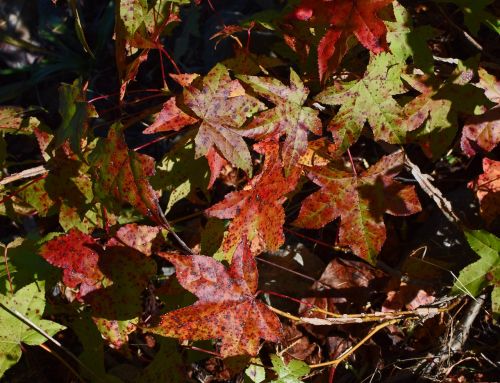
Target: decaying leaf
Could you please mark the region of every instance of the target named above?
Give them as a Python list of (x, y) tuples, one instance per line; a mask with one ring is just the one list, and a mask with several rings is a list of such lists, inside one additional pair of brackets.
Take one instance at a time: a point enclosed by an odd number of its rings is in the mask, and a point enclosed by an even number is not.
[(379, 53), (387, 50), (386, 34), (387, 30), (383, 21), (379, 18), (378, 13), (393, 1), (391, 0), (338, 0), (334, 1), (328, 0), (302, 0), (291, 16), (298, 20), (309, 21), (320, 30), (326, 28), (326, 32), (321, 39), (317, 48), (319, 76), (320, 80), (324, 78), (328, 70), (334, 70), (339, 64), (347, 49), (347, 39), (354, 34), (361, 44), (374, 53)]
[(233, 219), (223, 243), (223, 249), (228, 255), (228, 260), (232, 251), (240, 243), (243, 238), (247, 238), (252, 244), (252, 251), (256, 253), (267, 250), (277, 250), (284, 242), (283, 226), (285, 218), (285, 214), (282, 204), (286, 199), (285, 195), (294, 188), (298, 178), (298, 172), (288, 178), (284, 177), (278, 152), (279, 148), (278, 142), (263, 142), (255, 146), (255, 149), (266, 157), (262, 172), (254, 177), (243, 190), (227, 194), (224, 200), (206, 210), (208, 216), (224, 219)]
[(163, 257), (175, 265), (177, 278), (183, 287), (197, 296), (199, 300), (194, 304), (168, 313), (162, 316), (159, 325), (147, 330), (160, 335), (188, 340), (221, 339), (220, 354), (224, 357), (243, 354), (256, 355), (259, 349), (260, 338), (274, 342), (279, 341), (281, 334), (281, 325), (275, 314), (261, 302), (257, 300), (255, 294), (257, 289), (258, 275), (255, 261), (246, 243), (240, 242), (232, 260), (231, 266), (227, 269), (219, 262), (209, 257), (196, 255), (192, 256), (187, 256), (171, 253), (159, 253)]
[(392, 96), (406, 92), (401, 80), (402, 68), (401, 62), (387, 52), (378, 55), (372, 56), (364, 76), (361, 80), (333, 86), (326, 89), (315, 97), (318, 102), (333, 105), (341, 105), (340, 109), (329, 124), (328, 128), (332, 133), (335, 145), (342, 152), (356, 142), (360, 135), (366, 120), (372, 129), (376, 140), (382, 140), (389, 143), (400, 144), (405, 142), (407, 130), (401, 126), (400, 118), (401, 114), (401, 108)]
[(245, 171), (248, 175), (252, 175), (252, 167), (250, 153), (240, 131), (237, 130), (246, 120), (256, 112), (263, 109), (264, 105), (253, 97), (246, 94), (244, 89), (238, 81), (231, 79), (227, 70), (222, 64), (218, 64), (204, 77), (201, 89), (191, 86), (186, 87), (183, 94), (185, 103), (202, 121), (195, 139), (196, 147), (196, 156), (199, 157), (207, 154), (212, 147), (216, 147), (225, 158), (235, 166)]
[(469, 183), (468, 187), (474, 190), (480, 203), (480, 211), (481, 215), (487, 224), (491, 224), (500, 214), (500, 161), (495, 161), (484, 157), (483, 162), (483, 173), (474, 181)]
[(96, 195), (100, 197), (102, 201), (110, 205), (116, 204), (116, 200), (122, 204), (127, 202), (139, 212), (158, 223), (164, 223), (164, 218), (155, 192), (149, 183), (148, 178), (155, 174), (155, 160), (148, 156), (129, 150), (126, 143), (119, 125), (114, 124), (110, 129), (107, 139), (100, 139), (91, 157), (92, 164), (96, 177)]
[(266, 110), (256, 115), (246, 128), (240, 133), (259, 140), (286, 135), (282, 150), (282, 160), (286, 175), (290, 175), (302, 155), (307, 151), (307, 138), (308, 130), (320, 136), (322, 132), (322, 124), (317, 111), (304, 105), (309, 92), (302, 82), (299, 76), (291, 68), (290, 73), (290, 85), (286, 86), (277, 79), (269, 77), (245, 76), (237, 76), (244, 82), (250, 85), (256, 93), (261, 95), (271, 102), (275, 104), (274, 108)]
[(350, 172), (328, 167), (313, 167), (309, 169), (308, 177), (322, 189), (309, 196), (303, 201), (299, 215), (294, 224), (300, 227), (318, 229), (340, 216), (339, 245), (349, 246), (355, 254), (374, 264), (386, 237), (386, 232), (383, 217), (384, 213), (399, 216), (411, 215), (421, 210), (419, 201), (413, 186), (406, 186), (393, 179), (402, 169), (404, 156), (402, 152), (397, 152), (388, 156), (383, 157), (380, 161), (358, 176)]

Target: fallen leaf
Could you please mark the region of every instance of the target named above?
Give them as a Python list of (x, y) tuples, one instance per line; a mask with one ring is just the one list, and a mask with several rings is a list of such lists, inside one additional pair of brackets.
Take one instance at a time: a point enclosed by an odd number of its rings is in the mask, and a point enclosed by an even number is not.
[(482, 217), (489, 226), (500, 214), (500, 161), (495, 161), (484, 157), (483, 162), (483, 173), (474, 181), (469, 182), (468, 187), (475, 191), (477, 197), (480, 203), (480, 212)]
[(374, 264), (387, 235), (382, 214), (387, 213), (397, 216), (404, 216), (413, 214), (421, 210), (421, 207), (414, 186), (406, 186), (393, 179), (402, 169), (404, 156), (403, 152), (396, 152), (383, 158), (359, 176), (339, 169), (326, 167), (315, 167), (309, 168), (308, 177), (322, 188), (303, 201), (299, 215), (294, 224), (299, 227), (319, 229), (340, 216), (339, 245), (348, 246), (352, 249), (353, 253)]
[(282, 331), (280, 322), (275, 314), (261, 302), (257, 300), (255, 294), (257, 289), (258, 275), (255, 261), (247, 245), (243, 241), (238, 247), (233, 257), (231, 265), (228, 270), (219, 262), (209, 257), (197, 255), (187, 256), (171, 253), (158, 254), (175, 265), (177, 278), (183, 287), (197, 296), (199, 300), (192, 305), (168, 313), (162, 316), (158, 326), (146, 330), (163, 336), (174, 337), (184, 340), (194, 340), (221, 339), (220, 354), (224, 357), (243, 354), (256, 355), (259, 349), (260, 338), (275, 342), (280, 340)]

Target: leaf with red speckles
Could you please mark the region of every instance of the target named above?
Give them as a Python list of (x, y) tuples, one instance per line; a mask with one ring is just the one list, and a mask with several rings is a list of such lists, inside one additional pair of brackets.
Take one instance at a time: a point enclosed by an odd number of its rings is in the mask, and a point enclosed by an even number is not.
[(279, 143), (265, 141), (253, 146), (257, 151), (266, 156), (265, 162), (261, 173), (254, 177), (243, 190), (227, 194), (224, 200), (206, 210), (208, 216), (224, 219), (232, 219), (228, 232), (224, 239), (222, 247), (228, 258), (243, 238), (247, 238), (252, 244), (252, 251), (255, 253), (266, 250), (273, 251), (277, 250), (284, 242), (283, 226), (285, 218), (284, 210), (282, 204), (286, 199), (285, 195), (294, 189), (298, 179), (299, 171), (285, 179), (279, 156)]
[(143, 131), (144, 134), (151, 134), (161, 132), (174, 131), (178, 131), (184, 127), (196, 123), (198, 120), (188, 115), (178, 108), (175, 101), (175, 98), (171, 98), (166, 102), (164, 103), (162, 109), (156, 118), (152, 125)]
[(480, 211), (481, 215), (487, 224), (491, 224), (494, 220), (500, 216), (500, 161), (495, 161), (484, 157), (483, 162), (483, 173), (474, 181), (469, 183), (468, 187), (474, 190), (480, 203)]
[(313, 167), (309, 169), (308, 177), (322, 188), (303, 201), (299, 215), (294, 224), (300, 227), (317, 229), (340, 217), (339, 244), (345, 246), (349, 246), (355, 254), (374, 264), (387, 235), (382, 214), (386, 213), (397, 216), (405, 216), (413, 214), (421, 210), (419, 201), (413, 186), (406, 186), (393, 179), (402, 169), (404, 156), (402, 152), (397, 152), (388, 156), (383, 157), (380, 161), (358, 176), (350, 172), (328, 167)]
[(482, 114), (473, 116), (467, 120), (462, 132), (461, 143), (461, 147), (464, 153), (470, 157), (474, 156), (479, 148), (488, 152), (493, 150), (500, 142), (500, 83), (495, 76), (491, 75), (483, 69), (481, 67), (478, 72), (480, 80), (477, 86), (485, 90), (485, 96), (497, 105), (492, 108), (485, 110)]
[(230, 78), (228, 70), (221, 64), (217, 64), (203, 79), (201, 90), (193, 86), (186, 87), (183, 94), (185, 103), (202, 121), (195, 139), (197, 158), (207, 154), (212, 147), (216, 147), (222, 156), (235, 166), (243, 170), (248, 174), (252, 175), (252, 164), (249, 150), (238, 128), (245, 123), (246, 119), (264, 108), (263, 104), (253, 97), (246, 94), (244, 89), (238, 81)]
[(316, 101), (330, 105), (341, 105), (340, 109), (329, 124), (328, 129), (332, 133), (336, 147), (342, 153), (358, 140), (365, 123), (368, 122), (373, 131), (375, 139), (395, 144), (405, 143), (407, 130), (401, 126), (401, 108), (393, 97), (406, 91), (400, 78), (403, 66), (395, 57), (389, 54), (384, 53), (372, 57), (363, 78), (358, 81), (337, 84), (326, 89), (315, 97)]
[(159, 325), (147, 330), (164, 336), (175, 337), (184, 340), (196, 340), (221, 339), (220, 354), (224, 357), (243, 354), (256, 355), (259, 349), (260, 338), (274, 342), (279, 342), (282, 330), (281, 325), (276, 315), (262, 303), (256, 299), (258, 274), (255, 261), (246, 243), (241, 241), (234, 255), (230, 266), (227, 270), (221, 263), (209, 257), (197, 255), (191, 256), (186, 256), (170, 253), (160, 253), (162, 257), (174, 264), (178, 281), (183, 287), (197, 296), (199, 300), (192, 305), (168, 313), (162, 316)]
[(228, 163), (217, 151), (214, 147), (211, 147), (206, 155), (210, 169), (210, 177), (209, 182), (207, 188), (210, 189), (220, 174), (222, 170)]
[(159, 237), (159, 233), (161, 232), (161, 228), (157, 227), (142, 225), (133, 223), (122, 226), (116, 233), (115, 236), (119, 241), (127, 246), (136, 250), (148, 256), (152, 254), (152, 249), (156, 241)]
[(155, 192), (149, 183), (148, 178), (155, 174), (155, 161), (151, 157), (129, 150), (126, 143), (119, 125), (115, 124), (110, 129), (107, 139), (100, 139), (94, 151), (91, 155), (91, 161), (96, 178), (95, 188), (96, 194), (101, 200), (111, 206), (115, 205), (116, 200), (122, 204), (127, 203), (131, 205), (139, 212), (160, 224), (165, 221)]
[(322, 132), (322, 124), (318, 116), (318, 111), (304, 105), (309, 92), (295, 72), (291, 68), (290, 73), (290, 85), (286, 86), (277, 79), (269, 77), (246, 76), (242, 75), (238, 76), (242, 81), (250, 85), (256, 92), (275, 104), (274, 108), (266, 110), (256, 115), (247, 127), (240, 134), (260, 140), (286, 135), (282, 150), (282, 160), (286, 175), (290, 174), (302, 155), (307, 151), (307, 138), (308, 130), (320, 136)]
[(51, 264), (55, 266), (63, 269), (63, 281), (66, 286), (73, 288), (80, 287), (79, 297), (83, 297), (90, 292), (101, 287), (104, 276), (98, 264), (100, 247), (96, 241), (90, 236), (81, 232), (76, 229), (72, 229), (67, 234), (56, 237), (44, 244), (40, 250), (40, 255)]
[(388, 50), (386, 39), (387, 30), (383, 21), (379, 18), (378, 13), (393, 1), (391, 0), (334, 0), (303, 0), (289, 16), (290, 19), (306, 21), (318, 31), (326, 29), (326, 33), (322, 36), (317, 48), (319, 77), (321, 81), (329, 71), (336, 69), (347, 50), (347, 39), (354, 34), (361, 44), (374, 53), (379, 53)]

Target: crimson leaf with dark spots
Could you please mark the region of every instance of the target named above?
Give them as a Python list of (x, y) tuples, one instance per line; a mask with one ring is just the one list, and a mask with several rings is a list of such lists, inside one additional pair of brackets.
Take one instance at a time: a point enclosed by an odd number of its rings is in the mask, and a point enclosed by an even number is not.
[(317, 229), (340, 217), (339, 245), (349, 246), (355, 254), (374, 264), (385, 240), (386, 232), (382, 214), (386, 213), (397, 216), (407, 216), (422, 210), (414, 186), (406, 186), (393, 179), (402, 169), (404, 156), (401, 151), (382, 158), (382, 159), (359, 176), (339, 169), (326, 167), (315, 167), (309, 168), (308, 177), (322, 188), (303, 201), (299, 215), (294, 224), (300, 227)]
[(162, 257), (174, 264), (178, 281), (183, 287), (197, 296), (199, 300), (192, 305), (168, 313), (162, 316), (159, 325), (148, 330), (163, 336), (174, 337), (184, 340), (196, 340), (221, 339), (220, 354), (224, 357), (243, 354), (256, 355), (259, 349), (260, 338), (274, 342), (279, 342), (282, 331), (281, 325), (276, 315), (261, 302), (256, 299), (258, 276), (255, 260), (245, 242), (240, 242), (232, 260), (231, 266), (227, 269), (219, 262), (209, 257), (197, 255), (187, 256), (171, 253), (159, 253)]
[(104, 276), (98, 264), (100, 247), (92, 237), (83, 233), (76, 229), (72, 229), (67, 234), (56, 237), (44, 244), (40, 250), (40, 255), (51, 264), (55, 266), (63, 269), (63, 281), (65, 285), (71, 288), (80, 288), (79, 297), (83, 297), (88, 293), (101, 287)]

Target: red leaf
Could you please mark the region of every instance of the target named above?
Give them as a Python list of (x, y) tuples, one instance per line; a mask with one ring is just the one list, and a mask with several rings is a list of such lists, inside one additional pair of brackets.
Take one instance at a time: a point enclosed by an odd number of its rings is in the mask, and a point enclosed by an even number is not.
[(275, 142), (263, 142), (253, 147), (260, 153), (265, 154), (266, 158), (262, 172), (251, 180), (243, 190), (227, 194), (224, 200), (206, 210), (207, 215), (223, 219), (233, 219), (229, 227), (228, 233), (223, 242), (223, 250), (228, 252), (239, 244), (243, 238), (247, 238), (252, 244), (252, 251), (257, 252), (267, 250), (277, 250), (284, 242), (283, 226), (285, 218), (284, 210), (282, 204), (286, 198), (285, 194), (292, 190), (297, 183), (299, 172), (295, 172), (288, 178), (283, 177), (281, 162), (279, 158), (279, 145)]
[(488, 152), (493, 150), (500, 142), (500, 106), (497, 106), (480, 115), (470, 117), (464, 126), (461, 139), (461, 147), (463, 151), (467, 156), (471, 157), (475, 155), (478, 148)]
[(395, 176), (401, 171), (404, 157), (403, 152), (398, 152), (384, 157), (360, 176), (339, 169), (324, 167), (311, 167), (307, 177), (322, 188), (304, 200), (298, 217), (294, 224), (300, 227), (317, 229), (340, 217), (339, 244), (350, 247), (354, 253), (373, 264), (386, 238), (386, 232), (383, 217), (384, 213), (399, 216), (404, 216), (416, 213), (422, 209), (413, 186), (405, 186), (394, 180)]
[[(113, 203), (117, 200), (122, 203), (130, 203), (136, 210), (160, 224), (164, 222), (163, 214), (159, 204), (157, 195), (149, 183), (148, 178), (155, 173), (155, 160), (151, 157), (129, 150), (122, 133), (117, 125), (113, 125), (110, 130), (107, 139), (101, 139), (91, 156), (97, 178), (97, 194), (104, 200)], [(110, 201), (109, 196), (115, 199)]]
[(286, 135), (282, 150), (283, 164), (287, 176), (291, 173), (302, 155), (307, 152), (307, 138), (308, 130), (320, 136), (322, 132), (322, 124), (318, 116), (318, 111), (304, 105), (309, 92), (295, 72), (290, 70), (290, 85), (286, 86), (278, 80), (270, 77), (244, 76), (237, 77), (248, 84), (258, 93), (276, 105), (275, 108), (269, 109), (257, 114), (245, 129), (241, 131), (242, 135), (260, 140)]
[(479, 176), (477, 180), (468, 184), (469, 188), (474, 190), (480, 203), (480, 211), (481, 215), (487, 224), (491, 224), (500, 214), (500, 161), (495, 161), (484, 157), (483, 162), (483, 167), (484, 173)]
[(228, 163), (217, 151), (214, 147), (211, 147), (206, 155), (211, 172), (210, 179), (207, 188), (210, 189), (213, 185), (215, 181), (219, 176), (222, 170)]
[(318, 46), (318, 65), (320, 81), (324, 78), (328, 70), (334, 70), (346, 52), (347, 38), (354, 34), (361, 44), (374, 53), (379, 53), (388, 49), (386, 38), (387, 31), (384, 23), (378, 16), (378, 12), (392, 2), (390, 0), (303, 0), (290, 16), (298, 20), (307, 21), (319, 27), (327, 27), (327, 32), (322, 38)]
[(175, 98), (171, 98), (164, 103), (162, 109), (156, 118), (153, 124), (143, 131), (144, 134), (151, 134), (159, 132), (174, 131), (178, 131), (184, 127), (193, 124), (197, 122), (198, 120), (188, 115), (178, 108), (175, 101)]
[(196, 147), (196, 157), (205, 156), (212, 147), (216, 147), (223, 156), (233, 165), (243, 170), (248, 174), (252, 175), (252, 166), (250, 152), (238, 128), (254, 113), (264, 108), (263, 104), (253, 97), (246, 94), (244, 89), (237, 80), (232, 80), (227, 69), (222, 64), (218, 64), (204, 77), (201, 89), (191, 86), (187, 87), (184, 92), (184, 102), (202, 121), (195, 139)]
[(258, 281), (258, 274), (255, 261), (247, 245), (241, 241), (233, 257), (231, 265), (228, 270), (219, 262), (209, 257), (196, 255), (192, 256), (186, 256), (170, 253), (161, 253), (160, 255), (175, 265), (178, 281), (183, 287), (197, 296), (199, 300), (193, 305), (170, 312), (162, 316), (159, 326), (148, 330), (163, 336), (174, 337), (184, 340), (196, 340), (221, 339), (220, 353), (224, 357), (243, 354), (256, 355), (259, 348), (260, 338), (274, 342), (279, 342), (282, 330), (279, 320), (275, 314), (255, 297)]
[(67, 234), (59, 236), (49, 241), (43, 245), (40, 251), (40, 255), (51, 264), (55, 266), (63, 269), (63, 281), (66, 286), (73, 288), (80, 286), (79, 298), (94, 290), (101, 287), (101, 282), (104, 276), (98, 265), (99, 257), (98, 251), (100, 248), (91, 236), (83, 233), (76, 229), (72, 229)]

